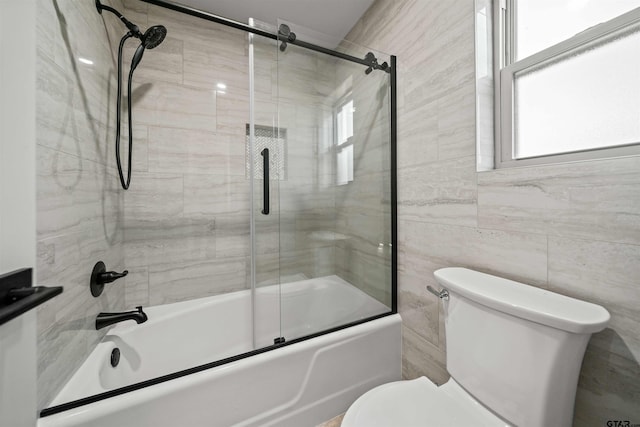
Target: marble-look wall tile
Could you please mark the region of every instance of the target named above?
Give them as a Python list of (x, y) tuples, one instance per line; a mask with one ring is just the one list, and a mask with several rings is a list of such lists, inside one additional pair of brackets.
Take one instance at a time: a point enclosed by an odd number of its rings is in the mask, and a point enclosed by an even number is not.
[(428, 376), (431, 380), (437, 384), (443, 384), (449, 379), (449, 375), (445, 368), (446, 360), (445, 353), (439, 348), (424, 340), (410, 328), (403, 326), (402, 331), (402, 352), (403, 356), (402, 367), (402, 377), (407, 380), (414, 379), (423, 376)]
[(183, 197), (183, 176), (174, 174), (150, 173), (139, 173), (135, 175), (129, 188), (125, 194), (125, 205), (124, 214), (126, 218), (148, 220), (158, 220), (166, 218), (182, 217), (184, 204)]
[(163, 218), (151, 220), (145, 219), (127, 218), (125, 232), (125, 252), (128, 266), (139, 267), (163, 264), (167, 262), (176, 263), (210, 259), (216, 255), (216, 224), (214, 218), (207, 219)]
[[(158, 48), (146, 53), (136, 74), (135, 108), (134, 121), (147, 129), (148, 136), (145, 140), (146, 163), (135, 171), (131, 186), (125, 197), (125, 250), (127, 267), (131, 267), (132, 275), (127, 287), (127, 304), (132, 306), (134, 301), (152, 305), (192, 299), (247, 288), (248, 280), (250, 186), (245, 174), (245, 128), (248, 121), (248, 42), (247, 33), (153, 5), (136, 8), (137, 2), (126, 0), (129, 7), (134, 8), (141, 22), (166, 25), (168, 37)], [(228, 85), (224, 90), (217, 87), (218, 82)]]
[(191, 87), (181, 84), (169, 83), (147, 79), (147, 81), (136, 84), (133, 93), (134, 120), (138, 123), (155, 126), (216, 132), (216, 89)]
[[(348, 35), (349, 40), (397, 55), (398, 94), (399, 228), (399, 307), (404, 319), (403, 375), (408, 379), (423, 374), (440, 383), (448, 378), (444, 369), (445, 335), (442, 306), (422, 288), (427, 284), (435, 285), (433, 270), (447, 266), (465, 266), (602, 304), (613, 314), (610, 328), (593, 336), (585, 357), (578, 391), (574, 426), (602, 426), (608, 418), (640, 419), (637, 410), (639, 376), (637, 337), (637, 292), (635, 263), (639, 241), (638, 157), (633, 157), (476, 173), (474, 86), (474, 0), (454, 0), (450, 2), (402, 0), (393, 2), (376, 0)], [(491, 95), (483, 84), (478, 88), (481, 96)], [(445, 199), (444, 207), (437, 207), (439, 198)]]
[(249, 190), (250, 192), (249, 182), (244, 176), (224, 175), (202, 175), (190, 174), (184, 176), (184, 217), (205, 217), (214, 218), (221, 215), (235, 215), (247, 222), (250, 208)]
[(414, 167), (439, 160), (438, 159), (438, 102), (434, 101), (420, 105), (410, 109), (401, 109), (398, 113), (398, 139), (407, 142), (398, 146), (397, 151), (397, 164), (398, 168), (405, 169), (409, 167)]
[(125, 305), (126, 309), (133, 309), (138, 306), (149, 306), (149, 276), (148, 267), (131, 267), (127, 266), (129, 272), (124, 281), (125, 285)]
[[(64, 293), (38, 308), (38, 408), (47, 406), (105, 333), (95, 330), (95, 316), (101, 311), (113, 311), (124, 307), (124, 286), (108, 287), (98, 299), (90, 295), (88, 278), (94, 264), (101, 259), (110, 269), (123, 270), (122, 244), (123, 240), (122, 194), (118, 191), (113, 159), (113, 107), (115, 75), (109, 36), (119, 30), (119, 22), (103, 21), (103, 17), (97, 13), (93, 4), (68, 0), (47, 1), (39, 0), (37, 4), (36, 136), (37, 186), (37, 249), (36, 280), (39, 285), (64, 286)], [(90, 58), (96, 66), (80, 63), (78, 58)]]
[[(132, 173), (139, 172), (149, 172), (148, 161), (148, 132), (149, 130), (147, 126), (134, 124), (133, 128), (132, 151)], [(123, 167), (126, 173), (126, 161), (125, 153), (128, 153), (128, 122), (123, 120), (121, 132), (122, 132), (120, 141), (121, 153), (123, 157)], [(112, 155), (113, 147), (115, 143), (115, 138), (113, 135), (109, 135), (108, 141), (109, 151), (108, 155)], [(115, 160), (112, 167), (115, 172)]]
[(190, 174), (200, 174), (226, 176), (238, 175), (245, 177), (245, 150), (244, 139), (239, 139), (228, 134), (208, 132), (189, 129), (178, 129), (154, 126), (149, 128), (148, 168), (150, 172), (161, 173)]
[[(248, 210), (241, 214), (219, 215), (215, 216), (215, 236), (216, 244), (215, 257), (219, 259), (241, 257), (249, 257), (251, 253), (250, 225), (248, 217)], [(273, 246), (277, 246), (277, 239), (274, 235)], [(257, 228), (256, 233), (264, 232), (264, 229)]]
[(150, 301), (151, 305), (156, 305), (187, 300), (240, 290), (246, 288), (246, 269), (247, 259), (243, 257), (209, 261), (176, 263), (169, 262), (149, 267), (149, 279)]
[[(184, 45), (183, 41), (175, 38), (169, 30), (165, 39), (160, 45), (151, 50), (146, 50), (142, 60), (135, 71), (134, 78), (136, 82), (153, 81), (175, 83), (179, 84), (183, 83), (183, 49)], [(137, 39), (128, 43), (123, 51), (123, 61), (125, 67), (129, 67), (135, 52), (139, 45), (139, 41)]]
[[(557, 292), (605, 306), (612, 315), (609, 328), (593, 337), (587, 351), (581, 374), (580, 389), (576, 404), (587, 413), (590, 422), (581, 425), (603, 425), (608, 419), (636, 419), (640, 417), (640, 409), (636, 403), (637, 399), (628, 399), (632, 396), (640, 397), (640, 337), (637, 332), (640, 328), (640, 308), (637, 303), (640, 299), (640, 246), (587, 240), (550, 237), (549, 242), (549, 288)], [(588, 409), (593, 405), (600, 405), (597, 395), (607, 395), (606, 407), (600, 408), (597, 414)]]
[(460, 158), (475, 154), (475, 89), (473, 83), (466, 83), (459, 88), (450, 92), (438, 100), (438, 159), (442, 160)]
[[(403, 221), (399, 226), (399, 271), (404, 274), (408, 274), (424, 278), (425, 284), (437, 285), (432, 273), (439, 268), (456, 266), (469, 268), (537, 286), (545, 286), (547, 282), (547, 237), (542, 235), (518, 232), (509, 232), (408, 221)], [(427, 294), (425, 289), (425, 296), (431, 298), (432, 294)]]
[(237, 92), (231, 92), (219, 93), (217, 96), (217, 132), (235, 136), (237, 141), (244, 141), (246, 137), (246, 124), (250, 122), (249, 103), (249, 97), (248, 92), (241, 91)]
[[(36, 123), (38, 127), (38, 144), (67, 153), (79, 158), (106, 164), (105, 137), (104, 129), (107, 125), (109, 98), (109, 84), (106, 76), (97, 74), (96, 79), (101, 81), (94, 84), (100, 88), (91, 89), (87, 83), (91, 76), (81, 79), (79, 75), (66, 71), (43, 54), (38, 54), (36, 65), (36, 89), (38, 93), (36, 108)], [(80, 74), (85, 67), (78, 66), (76, 73)], [(89, 98), (101, 102), (88, 102)], [(96, 120), (103, 114), (102, 120)]]
[[(239, 45), (229, 53), (224, 45), (226, 39), (220, 40), (216, 38), (205, 44), (192, 42), (186, 44), (184, 48), (184, 83), (190, 86), (216, 88), (219, 83), (223, 83), (226, 87), (222, 90), (232, 94), (239, 92), (248, 95), (249, 87), (249, 70), (248, 39), (247, 34), (239, 31), (232, 43)], [(242, 48), (247, 49), (246, 53)]]
[(624, 243), (640, 244), (640, 161), (640, 157), (623, 158), (532, 167), (497, 170), (478, 174), (479, 222), (481, 227), (511, 230), (526, 230), (539, 233)]
[(398, 216), (400, 220), (428, 221), (468, 226), (477, 226), (477, 193), (475, 163), (475, 157), (469, 156), (458, 159), (404, 168), (398, 171)]
[[(147, 14), (148, 14), (147, 21), (149, 25), (161, 24), (166, 26), (168, 33), (174, 38), (183, 41), (185, 46), (194, 45), (202, 45), (217, 46), (218, 55), (235, 57), (246, 56), (246, 48), (247, 34), (243, 31), (222, 25), (190, 15), (176, 12), (164, 7), (149, 4)], [(129, 3), (133, 0), (127, 0)]]
[(546, 237), (532, 234), (482, 230), (468, 227), (463, 227), (407, 221), (399, 223), (398, 252), (399, 288), (399, 298), (409, 303), (402, 302), (401, 309), (409, 313), (405, 321), (405, 327), (412, 329), (424, 340), (444, 350), (444, 332), (441, 328), (444, 321), (442, 315), (437, 315), (437, 302), (435, 297), (426, 291), (426, 286), (440, 287), (433, 275), (435, 270), (446, 267), (465, 267), (534, 285), (545, 286), (547, 279), (547, 242)]
[(428, 298), (425, 293), (426, 283), (422, 277), (416, 277), (403, 273), (398, 276), (398, 310), (403, 320), (404, 325), (418, 335), (424, 340), (435, 346), (439, 346), (439, 300), (432, 298)]

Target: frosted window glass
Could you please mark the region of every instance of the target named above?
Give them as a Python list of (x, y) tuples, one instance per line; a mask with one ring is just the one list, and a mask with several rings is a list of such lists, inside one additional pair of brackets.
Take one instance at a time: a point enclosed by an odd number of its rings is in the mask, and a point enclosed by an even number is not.
[(516, 74), (514, 79), (515, 101), (515, 132), (514, 159), (624, 145), (640, 142), (640, 34), (637, 27), (631, 32), (598, 44), (582, 48), (548, 64)]
[(589, 28), (640, 7), (640, 0), (516, 0), (516, 60), (522, 59), (571, 37)]

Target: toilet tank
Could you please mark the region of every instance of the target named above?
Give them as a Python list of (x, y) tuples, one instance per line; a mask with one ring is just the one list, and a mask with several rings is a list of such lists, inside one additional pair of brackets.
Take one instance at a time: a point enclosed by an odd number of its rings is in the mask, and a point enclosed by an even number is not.
[(463, 268), (443, 268), (434, 273), (437, 280), (443, 288), (449, 291), (449, 299), (444, 301), (447, 361), (447, 370), (455, 381), (484, 405), (507, 421), (521, 427), (571, 426), (578, 378), (585, 349), (592, 333), (604, 330), (611, 316), (603, 307), (524, 284)]

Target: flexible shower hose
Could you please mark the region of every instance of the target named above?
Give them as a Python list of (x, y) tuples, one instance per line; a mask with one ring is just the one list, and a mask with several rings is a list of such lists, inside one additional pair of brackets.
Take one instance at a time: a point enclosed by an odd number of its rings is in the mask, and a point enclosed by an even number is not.
[(116, 113), (117, 121), (115, 150), (116, 152), (116, 159), (120, 182), (124, 190), (128, 189), (131, 181), (132, 157), (132, 142), (133, 138), (132, 119), (132, 84), (133, 68), (130, 70), (128, 80), (128, 97), (127, 101), (128, 113), (128, 161), (127, 178), (125, 182), (122, 166), (120, 152), (121, 109), (122, 75), (122, 54), (124, 43), (133, 36), (133, 32), (128, 32), (120, 41), (118, 52), (118, 73), (117, 96), (117, 111)]

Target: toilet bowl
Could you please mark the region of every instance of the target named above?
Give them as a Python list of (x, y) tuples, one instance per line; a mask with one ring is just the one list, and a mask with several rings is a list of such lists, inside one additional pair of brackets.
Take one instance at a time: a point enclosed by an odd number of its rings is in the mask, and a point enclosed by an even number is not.
[(463, 427), (470, 426), (569, 427), (572, 423), (576, 388), (584, 351), (592, 333), (604, 330), (611, 316), (603, 307), (509, 280), (462, 268), (445, 268), (435, 272), (436, 281), (445, 289), (440, 294), (444, 305), (447, 360), (447, 369), (451, 376), (447, 383), (437, 386), (424, 377), (413, 380), (389, 383), (373, 389), (361, 396), (347, 411), (341, 427), (417, 427), (438, 426)]
[(341, 427), (365, 426), (370, 427), (423, 427), (427, 426), (450, 427), (508, 427), (509, 425), (483, 406), (463, 389), (452, 379), (443, 385), (439, 387), (424, 377), (408, 381), (398, 381), (382, 385), (365, 394), (350, 407), (342, 422)]

